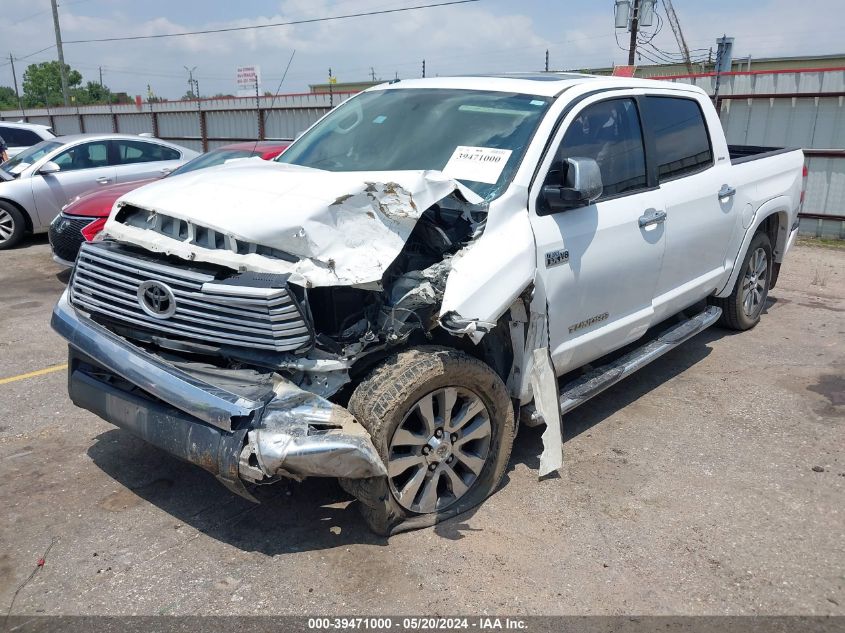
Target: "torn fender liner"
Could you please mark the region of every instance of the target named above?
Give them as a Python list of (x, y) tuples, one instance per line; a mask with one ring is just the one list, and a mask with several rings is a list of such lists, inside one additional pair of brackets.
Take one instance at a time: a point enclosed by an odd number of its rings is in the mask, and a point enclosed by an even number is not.
[[(483, 200), (458, 182), (437, 171), (334, 172), (272, 162), (245, 161), (164, 179), (133, 191), (117, 200), (104, 230), (109, 237), (153, 251), (240, 269), (291, 274), (291, 281), (304, 286), (356, 285), (379, 282), (388, 266), (397, 257), (421, 215), (435, 203), (458, 191), (464, 201), (477, 205)], [(183, 224), (185, 230), (170, 236), (142, 226), (125, 224), (118, 220), (119, 211), (127, 204), (149, 212), (149, 226), (153, 227), (158, 213)], [(278, 250), (292, 256), (293, 261), (256, 254), (255, 245)], [(209, 230), (223, 235), (216, 248), (197, 244)]]
[(542, 477), (562, 467), (562, 442), (561, 419), (557, 382), (549, 353), (548, 348), (534, 349), (531, 373), (531, 383), (536, 407), (546, 424), (546, 428), (542, 435), (543, 449), (540, 459), (539, 476)]
[(273, 477), (284, 475), (297, 477), (312, 476), (340, 477), (353, 479), (387, 475), (387, 471), (373, 444), (369, 434), (346, 409), (310, 392), (304, 391), (286, 380), (275, 385), (277, 396), (267, 405), (259, 426), (249, 431), (247, 444), (241, 455), (240, 472), (242, 477), (258, 481), (264, 476)]

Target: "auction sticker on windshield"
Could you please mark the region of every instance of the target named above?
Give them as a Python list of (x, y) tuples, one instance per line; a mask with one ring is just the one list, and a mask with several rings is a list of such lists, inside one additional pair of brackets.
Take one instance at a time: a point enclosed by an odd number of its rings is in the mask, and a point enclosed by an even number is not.
[(457, 180), (466, 180), (490, 184), (496, 184), (513, 150), (483, 147), (463, 146), (458, 146), (445, 166), (442, 171), (445, 175)]

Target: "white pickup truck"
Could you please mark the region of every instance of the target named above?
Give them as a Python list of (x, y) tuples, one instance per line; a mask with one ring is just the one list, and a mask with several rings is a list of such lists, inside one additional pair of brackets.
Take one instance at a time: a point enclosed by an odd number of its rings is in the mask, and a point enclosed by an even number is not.
[(562, 464), (561, 416), (713, 323), (742, 331), (756, 325), (797, 229), (804, 158), (799, 150), (727, 146), (714, 106), (702, 90), (684, 84), (567, 74), (405, 80), (371, 88), (325, 115), (274, 162), (246, 161), (153, 183), (118, 199), (100, 240), (82, 247), (67, 291), (54, 310), (53, 327), (70, 343), (69, 392), (74, 403), (182, 459), (204, 467), (237, 493), (252, 498), (256, 487), (286, 477), (335, 476), (358, 500), (369, 525), (382, 535), (434, 523), (478, 504), (496, 489), (505, 471), (518, 423), (544, 424), (541, 477)]

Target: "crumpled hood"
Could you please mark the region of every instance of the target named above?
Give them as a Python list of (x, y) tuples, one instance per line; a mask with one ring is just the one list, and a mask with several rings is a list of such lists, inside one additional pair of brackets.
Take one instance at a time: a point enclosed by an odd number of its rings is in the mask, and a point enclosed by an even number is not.
[[(124, 195), (116, 202), (105, 228), (108, 237), (189, 260), (209, 262), (240, 269), (291, 274), (291, 281), (307, 286), (360, 285), (380, 281), (385, 270), (398, 255), (421, 214), (433, 204), (457, 191), (470, 203), (477, 204), (483, 200), (467, 188), (437, 171), (331, 172), (281, 163), (244, 161), (164, 179)], [(128, 204), (223, 233), (238, 242), (266, 246), (291, 254), (300, 259), (294, 263), (253, 253), (240, 254), (233, 249), (209, 249), (150, 230), (115, 221), (118, 210)]]

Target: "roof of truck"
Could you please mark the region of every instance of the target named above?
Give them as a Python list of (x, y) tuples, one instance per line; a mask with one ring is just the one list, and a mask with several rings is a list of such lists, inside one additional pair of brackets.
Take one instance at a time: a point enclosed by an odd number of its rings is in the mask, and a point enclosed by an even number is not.
[(593, 85), (597, 88), (668, 88), (686, 91), (702, 92), (699, 88), (688, 84), (623, 77), (605, 76), (561, 72), (539, 73), (515, 73), (491, 75), (472, 75), (403, 80), (394, 81), (376, 86), (368, 90), (376, 90), (406, 88), (433, 88), (483, 90), (529, 94), (550, 97), (555, 97), (568, 88), (583, 84)]

